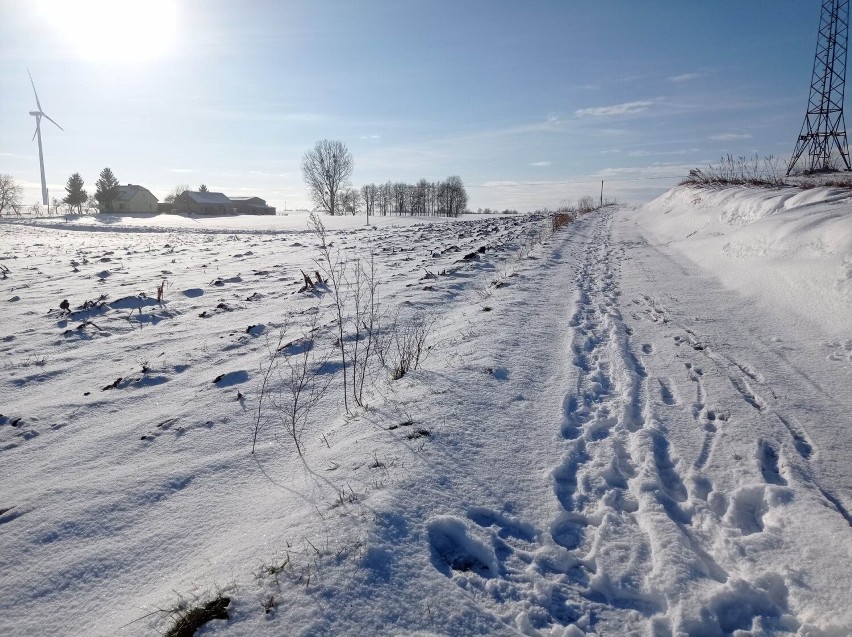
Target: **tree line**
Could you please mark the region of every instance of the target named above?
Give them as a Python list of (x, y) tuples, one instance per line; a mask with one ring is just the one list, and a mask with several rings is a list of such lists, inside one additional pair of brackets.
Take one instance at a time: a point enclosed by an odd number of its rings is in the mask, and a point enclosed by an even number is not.
[(422, 178), (414, 184), (388, 181), (384, 184), (365, 184), (358, 192), (360, 203), (368, 214), (380, 215), (441, 216), (456, 217), (465, 212), (469, 200), (461, 178), (457, 176), (451, 176), (444, 180), (437, 182), (430, 182)]
[(341, 141), (321, 140), (305, 154), (302, 161), (302, 175), (314, 204), (332, 215), (357, 214), (364, 211), (368, 215), (382, 215), (445, 216), (456, 217), (465, 212), (469, 200), (461, 178), (456, 175), (435, 183), (422, 178), (414, 184), (388, 181), (384, 184), (366, 184), (359, 189), (352, 187), (350, 179), (354, 169), (354, 161), (347, 147)]

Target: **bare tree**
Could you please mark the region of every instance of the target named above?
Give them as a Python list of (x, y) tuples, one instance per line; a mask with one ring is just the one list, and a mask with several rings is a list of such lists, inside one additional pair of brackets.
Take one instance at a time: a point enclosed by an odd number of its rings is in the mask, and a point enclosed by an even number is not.
[(393, 193), (393, 200), (392, 205), (395, 209), (398, 215), (404, 215), (408, 213), (409, 190), (410, 190), (409, 186), (402, 182), (395, 182), (392, 187)]
[(361, 201), (361, 194), (359, 190), (354, 188), (346, 188), (339, 194), (339, 199), (340, 205), (344, 213), (354, 216), (359, 212)]
[(446, 215), (453, 217), (457, 217), (465, 211), (468, 201), (468, 197), (461, 178), (457, 176), (452, 176), (447, 179), (445, 183), (447, 193), (446, 197), (447, 205)]
[(302, 160), (302, 174), (309, 191), (309, 195), (316, 205), (322, 207), (333, 215), (337, 213), (338, 195), (342, 188), (346, 187), (354, 169), (354, 161), (351, 154), (342, 142), (324, 139), (317, 142), (312, 150), (306, 152)]
[(426, 214), (427, 199), (428, 197), (429, 182), (424, 179), (420, 179), (411, 189), (410, 212), (412, 216), (422, 216)]
[(85, 208), (88, 213), (97, 212), (99, 211), (99, 203), (95, 195), (89, 195), (85, 204)]
[(365, 209), (367, 217), (367, 222), (369, 225), (369, 218), (370, 214), (374, 214), (377, 200), (381, 187), (371, 183), (361, 187), (361, 196)]
[(0, 217), (5, 212), (8, 214), (14, 214), (19, 215), (22, 204), (23, 190), (22, 186), (11, 176), (6, 174), (0, 174)]
[(377, 203), (381, 215), (386, 217), (392, 205), (393, 195), (393, 186), (390, 181), (378, 187), (377, 199)]
[(190, 189), (189, 184), (179, 184), (165, 197), (164, 202), (167, 203), (174, 203), (177, 198), (182, 194)]

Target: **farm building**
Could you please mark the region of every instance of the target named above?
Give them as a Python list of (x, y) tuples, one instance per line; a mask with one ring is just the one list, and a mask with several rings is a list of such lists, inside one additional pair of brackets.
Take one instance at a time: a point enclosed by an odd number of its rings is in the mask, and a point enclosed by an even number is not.
[(122, 185), (116, 188), (117, 196), (111, 203), (111, 209), (100, 203), (99, 212), (125, 213), (156, 213), (158, 210), (158, 199), (147, 189), (141, 186), (132, 184)]
[(185, 191), (175, 199), (174, 206), (174, 212), (179, 213), (189, 213), (203, 215), (222, 215), (235, 214), (236, 210), (234, 205), (229, 198), (222, 193), (212, 192)]
[(230, 197), (230, 198), (238, 214), (265, 215), (276, 215), (276, 208), (267, 205), (266, 201), (258, 197), (251, 197)]

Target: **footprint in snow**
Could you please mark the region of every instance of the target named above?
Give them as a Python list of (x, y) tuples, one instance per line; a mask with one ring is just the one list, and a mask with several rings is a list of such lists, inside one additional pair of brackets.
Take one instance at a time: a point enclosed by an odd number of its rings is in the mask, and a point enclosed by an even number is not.
[(448, 577), (452, 577), (452, 571), (463, 572), (472, 572), (485, 578), (494, 577), (498, 573), (496, 557), (492, 549), (478, 539), (469, 535), (467, 526), (463, 520), (453, 516), (440, 516), (432, 519), (428, 525), (428, 535), (431, 548), (432, 565), (439, 571)]
[(669, 406), (673, 406), (678, 404), (678, 400), (669, 379), (658, 378), (658, 382), (660, 386), (660, 397), (663, 403)]
[(791, 502), (794, 496), (793, 491), (786, 487), (767, 485), (754, 485), (740, 488), (733, 493), (725, 516), (724, 521), (739, 530), (743, 536), (751, 535), (763, 531), (765, 527), (764, 518), (771, 509)]

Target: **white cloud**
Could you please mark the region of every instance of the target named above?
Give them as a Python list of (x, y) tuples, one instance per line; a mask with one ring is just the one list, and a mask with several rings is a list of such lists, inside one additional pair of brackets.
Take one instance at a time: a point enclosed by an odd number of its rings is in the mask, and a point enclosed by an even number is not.
[(526, 185), (536, 184), (541, 182), (524, 182), (509, 180), (489, 180), (491, 181), (486, 181), (481, 184), (481, 187), (488, 188), (516, 187)]
[(362, 140), (368, 140), (375, 141), (380, 139), (380, 136), (377, 134), (373, 134), (371, 135), (364, 135), (360, 136), (361, 141)]
[(655, 102), (647, 101), (636, 101), (607, 106), (586, 108), (575, 111), (575, 116), (580, 117), (588, 116), (595, 117), (604, 117), (630, 115), (644, 111)]
[(543, 167), (550, 166), (552, 162), (548, 161), (536, 161), (538, 162), (533, 162), (529, 164), (532, 166), (539, 167)]
[(711, 136), (710, 139), (717, 141), (729, 141), (751, 139), (752, 135), (748, 134), (728, 133), (724, 133)]
[(671, 76), (667, 78), (670, 82), (676, 83), (680, 83), (690, 81), (698, 78), (702, 75), (699, 73), (687, 73), (678, 75), (674, 76)]
[(686, 174), (695, 165), (676, 162), (655, 162), (646, 166), (613, 167), (601, 169), (593, 176), (599, 179), (630, 180), (630, 181), (678, 179)]

